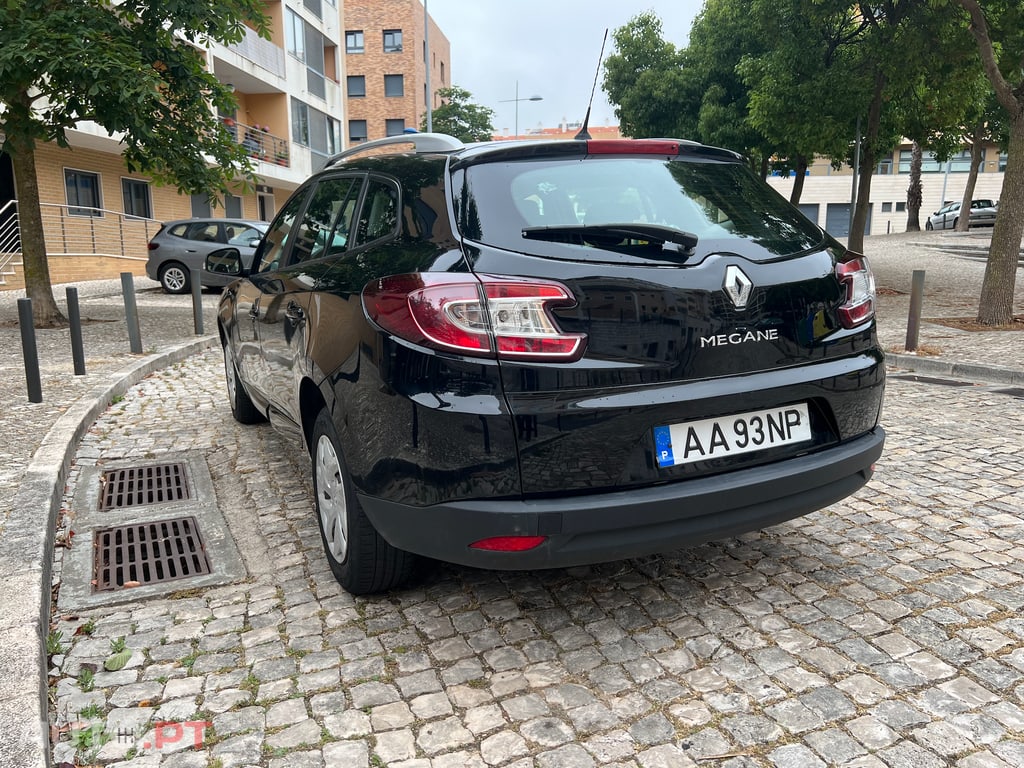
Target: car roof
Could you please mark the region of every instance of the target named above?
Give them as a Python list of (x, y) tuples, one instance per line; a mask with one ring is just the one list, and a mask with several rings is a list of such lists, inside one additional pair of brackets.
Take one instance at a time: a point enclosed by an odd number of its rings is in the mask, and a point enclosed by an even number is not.
[(256, 228), (268, 226), (269, 222), (258, 220), (252, 220), (237, 218), (197, 217), (199, 218), (193, 218), (165, 221), (164, 226), (169, 227), (181, 224), (206, 223), (221, 223), (242, 224)]
[(410, 133), (361, 143), (331, 157), (325, 165), (324, 170), (344, 165), (351, 167), (356, 159), (402, 156), (450, 156), (454, 167), (495, 160), (590, 155), (596, 154), (611, 155), (643, 154), (668, 156), (679, 155), (694, 155), (731, 162), (743, 161), (743, 157), (736, 152), (687, 140), (667, 138), (645, 139), (575, 140), (515, 140), (487, 141), (467, 144), (447, 134), (423, 133)]

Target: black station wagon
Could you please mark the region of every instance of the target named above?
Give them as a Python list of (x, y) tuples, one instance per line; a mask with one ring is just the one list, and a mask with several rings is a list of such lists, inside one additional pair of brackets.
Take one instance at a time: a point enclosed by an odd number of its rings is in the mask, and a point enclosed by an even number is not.
[(439, 134), (412, 134), (362, 144), (333, 158), (286, 202), (258, 247), (250, 271), (231, 247), (209, 255), (207, 269), (240, 276), (223, 293), (218, 320), (232, 411), (245, 424), (266, 419), (309, 451), (325, 555), (340, 583), (353, 594), (387, 590), (409, 578), (416, 555), (491, 569), (531, 569), (570, 566), (646, 555), (754, 530), (820, 509), (853, 493), (868, 481), (885, 441), (879, 423), (885, 366), (876, 338), (873, 277), (866, 260), (831, 238), (762, 182), (735, 153), (682, 140), (526, 141), (468, 145)]

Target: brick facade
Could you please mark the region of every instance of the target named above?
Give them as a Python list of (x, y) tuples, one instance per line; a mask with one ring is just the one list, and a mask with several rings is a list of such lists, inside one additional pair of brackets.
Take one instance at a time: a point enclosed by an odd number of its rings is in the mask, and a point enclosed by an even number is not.
[[(426, 70), (424, 62), (424, 9), (421, 0), (349, 0), (345, 3), (343, 20), (346, 32), (363, 32), (363, 53), (344, 53), (345, 77), (364, 77), (366, 96), (351, 97), (345, 82), (346, 123), (343, 128), (347, 145), (352, 143), (351, 121), (366, 121), (366, 138), (370, 140), (387, 136), (387, 120), (404, 120), (404, 127), (419, 129), (426, 112)], [(440, 105), (435, 91), (451, 86), (450, 43), (431, 18), (429, 40), (431, 67), (431, 91), (435, 94), (433, 108)], [(402, 35), (402, 50), (398, 52), (384, 52), (384, 30), (400, 30)], [(385, 75), (403, 75), (403, 96), (385, 96)]]

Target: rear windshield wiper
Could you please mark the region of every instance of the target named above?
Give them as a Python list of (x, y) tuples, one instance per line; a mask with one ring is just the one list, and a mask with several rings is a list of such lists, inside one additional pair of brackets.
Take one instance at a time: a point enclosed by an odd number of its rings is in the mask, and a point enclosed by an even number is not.
[(698, 238), (691, 233), (656, 224), (632, 223), (613, 223), (613, 224), (542, 226), (524, 228), (521, 235), (525, 238), (577, 244), (590, 244), (600, 247), (617, 249), (631, 244), (622, 241), (639, 241), (650, 245), (663, 246), (666, 242), (681, 246), (680, 253), (688, 256), (698, 243)]

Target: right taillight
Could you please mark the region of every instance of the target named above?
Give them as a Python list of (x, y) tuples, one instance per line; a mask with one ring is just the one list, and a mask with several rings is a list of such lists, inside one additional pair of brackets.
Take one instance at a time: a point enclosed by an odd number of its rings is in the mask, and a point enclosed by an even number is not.
[(397, 337), (427, 347), (483, 357), (539, 361), (565, 362), (577, 359), (582, 355), (586, 335), (563, 332), (550, 311), (553, 307), (572, 307), (576, 300), (566, 287), (553, 281), (486, 275), (477, 276), (442, 273), (414, 273), (380, 278), (367, 285), (362, 292), (363, 307), (370, 319)]
[(869, 321), (874, 317), (875, 305), (875, 281), (866, 257), (848, 253), (849, 259), (837, 263), (835, 269), (838, 280), (845, 290), (844, 300), (838, 309), (838, 316), (843, 327), (849, 329), (859, 326)]

